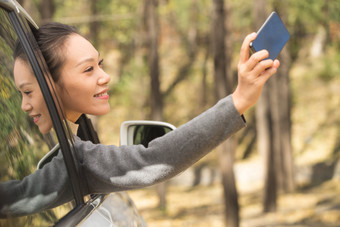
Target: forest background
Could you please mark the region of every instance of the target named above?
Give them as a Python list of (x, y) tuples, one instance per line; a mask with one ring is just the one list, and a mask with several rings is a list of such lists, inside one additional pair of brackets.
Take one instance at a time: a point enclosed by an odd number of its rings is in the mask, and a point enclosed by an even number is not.
[(190, 0), (186, 1), (174, 0), (127, 0), (123, 1), (105, 0), (20, 0), (19, 2), (39, 25), (50, 20), (57, 21), (76, 26), (94, 45), (105, 59), (104, 68), (111, 76), (110, 91), (111, 112), (95, 121), (102, 142), (108, 144), (119, 144), (119, 127), (124, 120), (147, 119), (166, 121), (178, 127), (214, 104), (219, 99), (231, 93), (236, 83), (239, 52), (242, 41), (247, 34), (257, 31), (271, 11), (277, 10), (292, 36), (278, 58), (282, 62), (279, 71), (267, 84), (257, 105), (245, 114), (248, 126), (175, 180), (152, 188), (130, 192), (137, 206), (150, 226), (324, 226), (337, 226), (340, 221), (340, 200), (339, 191), (340, 167), (339, 163), (340, 139), (340, 0), (286, 0), (282, 1), (268, 0)]

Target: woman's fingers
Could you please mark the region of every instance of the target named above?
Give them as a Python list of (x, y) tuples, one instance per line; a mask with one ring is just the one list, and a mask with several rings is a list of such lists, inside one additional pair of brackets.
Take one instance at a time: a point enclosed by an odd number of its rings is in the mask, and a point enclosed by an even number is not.
[(275, 59), (273, 65), (273, 67), (277, 69), (280, 65), (280, 64), (279, 60)]
[(271, 59), (267, 59), (267, 60), (260, 61), (255, 67), (253, 71), (254, 71), (255, 74), (260, 76), (261, 74), (266, 72), (274, 68), (276, 73), (276, 69), (279, 67), (280, 63), (278, 60), (272, 61)]
[[(264, 60), (261, 66), (259, 65), (257, 69), (255, 66), (254, 72), (255, 70), (259, 71), (256, 73), (259, 73), (258, 76), (262, 81), (263, 79), (263, 83), (265, 83), (272, 75), (276, 73), (278, 68), (280, 64), (281, 63), (277, 60), (274, 61), (270, 60)], [(269, 66), (271, 67), (266, 67)]]
[(252, 41), (256, 39), (257, 34), (255, 32), (248, 35), (247, 35), (242, 44), (240, 52), (240, 62), (241, 64), (247, 62), (249, 58), (249, 46)]
[[(249, 71), (253, 70), (256, 66), (261, 65), (263, 65), (263, 61), (268, 61), (263, 59), (265, 59), (269, 56), (269, 52), (266, 50), (262, 50), (253, 54), (250, 58), (246, 64), (246, 67), (248, 71)], [(269, 67), (271, 66), (267, 66), (267, 68)]]
[[(249, 50), (250, 50), (249, 46), (252, 41), (256, 39), (257, 34), (254, 32), (248, 35), (247, 35), (243, 42), (241, 47), (240, 54), (239, 67), (246, 71), (252, 71), (258, 64), (263, 65), (262, 61), (268, 57), (270, 53), (266, 50), (262, 50), (257, 52), (253, 54), (249, 58)], [(276, 59), (273, 63), (272, 61), (272, 66), (271, 66), (269, 62), (269, 65), (265, 64), (267, 69), (268, 68), (273, 66), (273, 67), (277, 68), (279, 67), (279, 63)]]
[(267, 69), (271, 68), (273, 65), (273, 61), (270, 59), (265, 59), (267, 60), (263, 60), (257, 63), (253, 69), (254, 74), (259, 76), (262, 73)]

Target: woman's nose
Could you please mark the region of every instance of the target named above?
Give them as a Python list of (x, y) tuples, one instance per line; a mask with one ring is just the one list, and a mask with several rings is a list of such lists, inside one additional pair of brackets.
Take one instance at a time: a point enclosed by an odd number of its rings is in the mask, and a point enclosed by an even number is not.
[(30, 111), (32, 108), (31, 104), (30, 104), (23, 99), (21, 105), (21, 109), (26, 112)]
[(104, 71), (102, 69), (102, 72), (98, 80), (98, 84), (100, 85), (104, 85), (109, 83), (111, 79), (109, 75)]

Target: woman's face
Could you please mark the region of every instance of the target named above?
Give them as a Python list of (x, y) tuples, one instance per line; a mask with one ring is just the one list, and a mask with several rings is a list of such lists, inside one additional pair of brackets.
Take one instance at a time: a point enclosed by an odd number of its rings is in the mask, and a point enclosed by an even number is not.
[(20, 59), (16, 59), (14, 65), (14, 78), (16, 86), (19, 90), (22, 96), (22, 102), (21, 107), (23, 111), (27, 112), (29, 116), (33, 119), (34, 122), (38, 127), (41, 133), (45, 134), (45, 133), (49, 132), (52, 127), (52, 122), (44, 99), (38, 83), (34, 75), (30, 66), (27, 62)]
[(93, 47), (91, 43), (81, 36), (76, 34), (73, 34), (67, 39), (63, 48), (65, 56), (65, 62), (60, 71), (60, 78), (57, 83), (57, 90), (63, 106), (64, 111), (68, 120), (75, 122), (79, 118), (82, 113), (94, 115), (102, 115), (107, 113), (110, 109), (108, 101), (109, 100), (108, 89), (108, 84), (110, 80), (110, 76), (103, 71), (102, 66), (102, 61), (97, 50)]

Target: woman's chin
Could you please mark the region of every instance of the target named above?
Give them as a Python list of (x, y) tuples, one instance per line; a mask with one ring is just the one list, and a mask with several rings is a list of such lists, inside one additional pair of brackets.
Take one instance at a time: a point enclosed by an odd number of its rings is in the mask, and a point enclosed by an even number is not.
[(50, 132), (52, 127), (52, 125), (48, 126), (45, 126), (39, 127), (39, 131), (43, 134), (46, 134)]
[(110, 109), (110, 108), (109, 104), (107, 107), (95, 110), (93, 113), (89, 113), (89, 114), (97, 116), (105, 115), (105, 114), (109, 113)]

